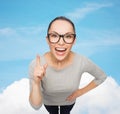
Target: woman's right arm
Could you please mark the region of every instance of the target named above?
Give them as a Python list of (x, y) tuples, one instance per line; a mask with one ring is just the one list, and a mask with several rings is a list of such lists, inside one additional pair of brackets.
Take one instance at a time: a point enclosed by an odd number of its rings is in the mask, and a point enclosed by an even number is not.
[(42, 97), (40, 84), (36, 84), (33, 80), (31, 87), (30, 95), (29, 98), (30, 104), (31, 104), (33, 108), (37, 110), (38, 109), (42, 106)]
[(30, 93), (29, 98), (30, 104), (31, 104), (33, 108), (38, 109), (42, 106), (42, 101), (41, 86), (41, 81), (45, 74), (47, 66), (47, 64), (46, 64), (42, 66), (40, 64), (40, 56), (37, 56), (36, 58), (36, 62), (34, 66), (34, 68), (30, 68), (31, 72), (30, 70), (31, 73), (30, 74), (31, 78), (30, 76)]

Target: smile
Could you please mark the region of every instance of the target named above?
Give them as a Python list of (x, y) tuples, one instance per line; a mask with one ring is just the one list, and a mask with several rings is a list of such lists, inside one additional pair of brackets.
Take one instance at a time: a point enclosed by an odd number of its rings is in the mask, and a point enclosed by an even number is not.
[(55, 48), (56, 51), (60, 52), (64, 52), (68, 49), (64, 48)]

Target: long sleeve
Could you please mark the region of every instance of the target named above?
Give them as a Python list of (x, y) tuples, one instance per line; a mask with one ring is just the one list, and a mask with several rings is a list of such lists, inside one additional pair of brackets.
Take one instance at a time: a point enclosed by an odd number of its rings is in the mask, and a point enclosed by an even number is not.
[(99, 67), (90, 60), (86, 58), (84, 58), (84, 72), (88, 72), (90, 74), (94, 77), (94, 82), (98, 85), (99, 85), (104, 82), (107, 77), (107, 76), (103, 71), (103, 69), (102, 71), (100, 67)]

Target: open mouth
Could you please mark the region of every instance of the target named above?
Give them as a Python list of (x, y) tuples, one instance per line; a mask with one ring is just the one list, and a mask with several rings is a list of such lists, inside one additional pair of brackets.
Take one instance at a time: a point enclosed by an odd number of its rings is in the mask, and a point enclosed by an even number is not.
[(54, 49), (58, 52), (64, 52), (68, 49), (64, 48), (56, 48)]

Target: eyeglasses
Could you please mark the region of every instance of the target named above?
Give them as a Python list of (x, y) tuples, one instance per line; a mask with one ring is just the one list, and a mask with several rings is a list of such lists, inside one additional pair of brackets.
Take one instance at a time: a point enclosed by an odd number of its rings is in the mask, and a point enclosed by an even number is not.
[(68, 44), (72, 44), (74, 42), (76, 35), (76, 34), (71, 33), (67, 33), (63, 35), (61, 35), (57, 33), (50, 33), (46, 36), (48, 36), (48, 39), (50, 43), (58, 43), (60, 40), (60, 38), (63, 38), (63, 41)]

